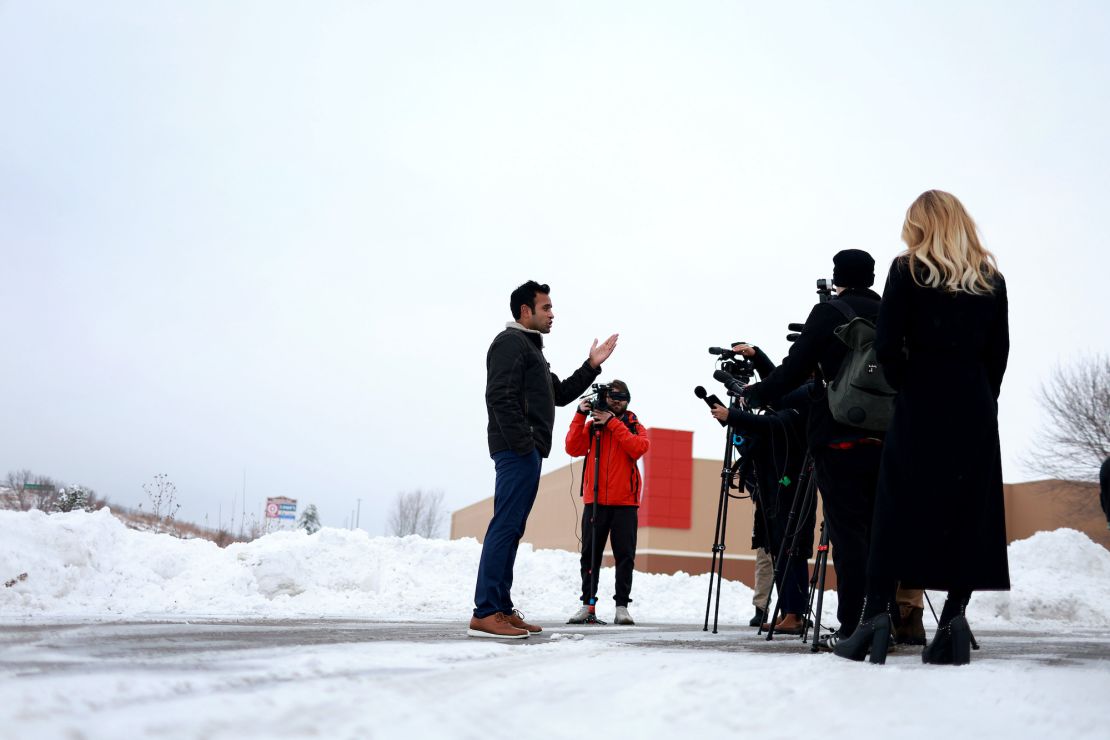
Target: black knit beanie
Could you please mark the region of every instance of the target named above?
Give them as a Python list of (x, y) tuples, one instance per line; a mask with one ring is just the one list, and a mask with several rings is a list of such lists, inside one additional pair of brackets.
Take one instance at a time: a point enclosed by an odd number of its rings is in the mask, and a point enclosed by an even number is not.
[(872, 286), (875, 278), (874, 269), (875, 263), (871, 255), (862, 250), (854, 249), (847, 249), (839, 252), (833, 257), (834, 269), (832, 282), (835, 286), (849, 288), (853, 287), (864, 288)]

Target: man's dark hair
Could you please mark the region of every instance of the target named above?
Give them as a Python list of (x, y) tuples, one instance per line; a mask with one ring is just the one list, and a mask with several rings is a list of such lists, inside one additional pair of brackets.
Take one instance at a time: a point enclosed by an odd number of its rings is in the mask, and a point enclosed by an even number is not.
[(538, 294), (550, 294), (550, 287), (546, 284), (541, 284), (533, 280), (530, 280), (515, 289), (512, 293), (510, 299), (510, 305), (512, 314), (515, 320), (521, 319), (521, 306), (527, 304), (532, 311), (535, 312), (535, 296)]

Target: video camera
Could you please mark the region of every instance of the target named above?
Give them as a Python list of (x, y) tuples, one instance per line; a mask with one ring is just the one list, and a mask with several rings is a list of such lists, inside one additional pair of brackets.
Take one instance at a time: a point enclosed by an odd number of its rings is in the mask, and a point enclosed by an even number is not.
[(819, 302), (823, 303), (831, 300), (833, 294), (832, 281), (822, 278), (816, 280), (817, 289), (816, 291), (819, 296)]
[[(713, 374), (716, 379), (720, 380), (717, 374), (723, 372), (745, 385), (751, 381), (755, 371), (754, 364), (752, 360), (731, 349), (719, 347), (709, 347), (709, 353), (720, 357), (720, 368)], [(744, 342), (735, 342), (729, 347), (740, 344)]]
[(592, 410), (599, 410), (610, 411), (609, 400), (620, 401), (625, 401), (629, 400), (629, 395), (622, 391), (613, 389), (611, 385), (607, 384), (594, 384), (592, 387), (593, 394), (588, 400)]
[[(713, 377), (725, 385), (730, 394), (737, 396), (751, 380), (755, 371), (754, 363), (748, 358), (730, 348), (710, 347), (708, 351), (710, 354), (719, 356), (720, 367), (713, 372)], [(744, 342), (732, 342), (730, 347)]]

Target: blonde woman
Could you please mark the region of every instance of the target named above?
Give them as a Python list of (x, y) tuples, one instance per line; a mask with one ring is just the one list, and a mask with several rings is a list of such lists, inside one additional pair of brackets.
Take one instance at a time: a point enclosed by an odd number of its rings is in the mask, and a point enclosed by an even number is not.
[(925, 663), (968, 664), (971, 636), (964, 610), (974, 590), (1009, 590), (997, 402), (1009, 352), (1006, 284), (992, 254), (981, 245), (975, 224), (959, 200), (947, 192), (931, 190), (920, 195), (908, 209), (901, 236), (908, 249), (892, 262), (879, 311), (875, 348), (887, 380), (899, 391), (894, 416), (884, 444), (868, 565), (867, 594), (861, 623), (851, 638), (836, 645), (835, 653), (859, 661), (870, 652), (872, 663), (884, 663), (890, 635), (890, 611), (896, 584), (949, 592), (936, 633), (921, 655)]

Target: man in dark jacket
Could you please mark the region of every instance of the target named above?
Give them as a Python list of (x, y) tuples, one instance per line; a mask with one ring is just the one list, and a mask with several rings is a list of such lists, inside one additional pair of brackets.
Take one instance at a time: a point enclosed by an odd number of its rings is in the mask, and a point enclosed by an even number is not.
[(587, 360), (564, 382), (552, 374), (543, 354), (543, 335), (549, 333), (554, 320), (549, 287), (530, 280), (513, 291), (509, 302), (514, 320), (493, 340), (487, 354), (487, 381), (485, 394), (488, 417), (487, 432), (489, 451), (496, 467), (494, 513), (484, 538), (477, 578), (474, 610), (467, 633), (475, 637), (524, 638), (542, 629), (525, 622), (515, 609), (510, 596), (515, 556), (537, 493), (542, 461), (550, 452), (556, 404), (564, 407), (583, 393), (599, 373), (601, 364), (610, 356), (617, 342), (616, 333), (600, 344), (595, 338)]
[[(808, 421), (807, 441), (814, 460), (816, 477), (833, 548), (834, 566), (837, 575), (839, 638), (848, 637), (857, 625), (862, 611), (870, 531), (881, 453), (882, 434), (844, 425), (833, 418), (820, 381)], [(869, 288), (874, 282), (874, 259), (862, 250), (849, 249), (835, 254), (833, 280), (838, 296), (813, 307), (800, 334), (779, 368), (763, 381), (748, 387), (744, 395), (747, 404), (752, 407), (773, 406), (786, 394), (799, 387), (814, 371), (825, 383), (835, 378), (849, 348), (834, 335), (835, 328), (848, 322), (848, 316), (832, 303), (839, 300), (852, 314), (875, 322), (881, 297)]]
[[(565, 451), (572, 457), (585, 456), (582, 478), (582, 491), (584, 500), (581, 561), (582, 605), (568, 621), (571, 625), (585, 623), (595, 614), (597, 579), (607, 538), (611, 542), (616, 571), (614, 600), (616, 604), (614, 622), (619, 625), (635, 624), (628, 611), (633, 576), (642, 481), (636, 463), (650, 449), (645, 430), (634, 413), (628, 410), (630, 396), (627, 384), (615, 378), (610, 384), (606, 408), (592, 409), (589, 400), (583, 400), (571, 424), (565, 442)], [(597, 487), (596, 508), (594, 492), (595, 482)]]

